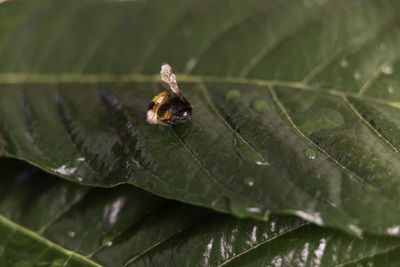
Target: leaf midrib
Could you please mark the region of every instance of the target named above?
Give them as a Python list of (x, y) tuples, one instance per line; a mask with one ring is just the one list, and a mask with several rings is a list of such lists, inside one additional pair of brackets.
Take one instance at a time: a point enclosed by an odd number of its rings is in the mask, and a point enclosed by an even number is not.
[[(71, 83), (86, 83), (90, 84), (103, 83), (127, 83), (131, 82), (154, 83), (162, 82), (158, 74), (140, 74), (136, 73), (116, 74), (97, 73), (97, 74), (62, 73), (56, 74), (34, 73), (0, 73), (0, 84), (22, 84), (26, 83), (35, 84), (48, 84)], [(181, 83), (228, 83), (245, 84), (268, 87), (269, 86), (277, 86), (286, 87), (299, 90), (325, 94), (341, 97), (344, 96), (363, 100), (375, 103), (381, 104), (400, 109), (400, 101), (392, 101), (382, 98), (372, 97), (355, 93), (344, 91), (331, 87), (316, 87), (300, 81), (270, 80), (255, 78), (224, 76), (190, 75), (177, 73), (177, 77)]]
[(15, 223), (2, 215), (0, 215), (0, 224), (2, 224), (8, 227), (14, 231), (22, 233), (39, 242), (43, 243), (47, 245), (47, 247), (52, 247), (56, 249), (62, 253), (69, 256), (70, 258), (74, 255), (77, 259), (78, 258), (84, 262), (93, 266), (101, 267), (102, 266), (84, 256), (80, 254), (70, 250), (64, 248), (55, 243), (54, 243), (31, 230)]
[(310, 223), (309, 222), (305, 222), (295, 227), (291, 228), (276, 235), (266, 239), (258, 243), (251, 247), (250, 247), (243, 251), (219, 264), (217, 267), (221, 267), (226, 265), (230, 263), (234, 260), (241, 257), (246, 255), (247, 254), (263, 245), (273, 241), (286, 235), (292, 233), (305, 227), (310, 225)]

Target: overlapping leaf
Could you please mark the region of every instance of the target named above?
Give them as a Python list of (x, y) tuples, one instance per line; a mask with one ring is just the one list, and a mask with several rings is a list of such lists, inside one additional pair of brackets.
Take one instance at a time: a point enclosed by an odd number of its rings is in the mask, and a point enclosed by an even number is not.
[(3, 159), (0, 162), (1, 177), (0, 220), (0, 266), (100, 266), (182, 266), (205, 266), (282, 265), (329, 266), (333, 264), (365, 262), (379, 264), (393, 263), (398, 259), (397, 254), (400, 244), (399, 238), (367, 236), (364, 241), (333, 230), (319, 228), (295, 217), (272, 216), (268, 223), (240, 219), (199, 208), (163, 199), (128, 185), (121, 185), (114, 188), (92, 188), (61, 180), (17, 160)]

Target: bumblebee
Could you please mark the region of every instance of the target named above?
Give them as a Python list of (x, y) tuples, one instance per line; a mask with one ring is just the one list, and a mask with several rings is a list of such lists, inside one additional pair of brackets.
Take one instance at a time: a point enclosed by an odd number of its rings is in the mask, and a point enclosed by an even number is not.
[(170, 65), (165, 63), (161, 66), (161, 70), (160, 72), (162, 81), (168, 86), (170, 92), (162, 92), (155, 96), (152, 100), (148, 108), (147, 115), (147, 122), (150, 124), (159, 124), (165, 126), (170, 126), (175, 125), (186, 122), (187, 120), (191, 118), (193, 106), (185, 97), (179, 89), (177, 83), (176, 77)]

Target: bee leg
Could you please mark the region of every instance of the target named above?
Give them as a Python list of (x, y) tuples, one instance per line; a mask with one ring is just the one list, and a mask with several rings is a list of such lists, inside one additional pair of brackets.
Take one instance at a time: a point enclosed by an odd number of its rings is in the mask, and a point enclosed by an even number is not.
[(165, 126), (169, 126), (172, 124), (169, 121), (169, 120), (171, 117), (170, 111), (168, 110), (164, 112), (165, 113), (160, 116), (159, 113), (157, 118), (160, 124)]
[(166, 126), (171, 126), (171, 124), (167, 121), (169, 120), (160, 120), (157, 122), (161, 125)]
[(167, 101), (168, 97), (168, 93), (166, 92), (161, 92), (161, 93), (155, 96), (152, 100), (153, 103), (155, 103), (155, 105), (159, 106), (163, 104)]

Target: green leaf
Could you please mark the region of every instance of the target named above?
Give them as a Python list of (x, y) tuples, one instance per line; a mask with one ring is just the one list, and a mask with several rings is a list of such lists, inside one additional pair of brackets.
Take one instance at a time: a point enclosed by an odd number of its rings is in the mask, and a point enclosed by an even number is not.
[(61, 180), (24, 163), (13, 159), (0, 159), (1, 176), (0, 183), (1, 192), (0, 205), (0, 266), (99, 266), (202, 266), (270, 265), (275, 266), (332, 266), (332, 264), (366, 262), (378, 266), (398, 262), (399, 238), (367, 235), (362, 240), (332, 229), (321, 228), (295, 217), (272, 215), (269, 222), (263, 222), (240, 219), (184, 204), (159, 198), (146, 192), (128, 185), (120, 185), (114, 188), (92, 188)]
[[(400, 37), (398, 14), (400, 7), (397, 1), (213, 1), (94, 1), (53, 1), (7, 2), (2, 4), (0, 52), (0, 154), (23, 159), (49, 172), (82, 184), (107, 187), (127, 182), (163, 197), (210, 208), (242, 217), (266, 219), (271, 210), (286, 214), (294, 214), (314, 223), (334, 227), (359, 235), (364, 231), (382, 234), (399, 235), (400, 133), (398, 61)], [(161, 90), (158, 74), (161, 62), (168, 62), (175, 68), (181, 89), (194, 105), (193, 119), (182, 125), (166, 128), (148, 125), (144, 119), (149, 100)]]

